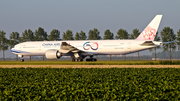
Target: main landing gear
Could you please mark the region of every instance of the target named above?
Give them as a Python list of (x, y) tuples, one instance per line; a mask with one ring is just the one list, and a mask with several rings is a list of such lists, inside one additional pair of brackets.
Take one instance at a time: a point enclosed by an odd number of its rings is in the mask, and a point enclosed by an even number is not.
[(88, 57), (86, 60), (87, 61), (97, 61), (97, 59), (92, 57), (94, 56), (92, 54), (89, 59)]
[[(82, 62), (83, 60), (86, 56), (81, 56), (77, 58), (76, 57), (72, 55), (71, 58), (73, 62)], [(92, 57), (94, 56), (92, 55), (90, 55), (89, 58), (86, 59), (86, 61), (97, 61), (97, 59)]]

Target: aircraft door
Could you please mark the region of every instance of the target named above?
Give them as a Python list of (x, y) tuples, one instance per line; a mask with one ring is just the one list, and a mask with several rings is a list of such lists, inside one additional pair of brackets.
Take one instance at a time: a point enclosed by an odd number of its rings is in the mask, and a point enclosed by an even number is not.
[(127, 48), (127, 49), (131, 49), (131, 43), (128, 43)]
[(41, 50), (41, 44), (38, 45), (38, 50)]

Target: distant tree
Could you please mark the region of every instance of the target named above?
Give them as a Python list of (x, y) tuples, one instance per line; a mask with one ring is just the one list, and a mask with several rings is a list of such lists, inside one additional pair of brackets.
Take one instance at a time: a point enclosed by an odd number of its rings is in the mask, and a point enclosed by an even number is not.
[[(14, 46), (20, 42), (19, 37), (20, 39), (19, 34), (18, 32), (13, 32), (11, 33), (9, 39), (10, 37), (9, 43), (10, 49), (14, 47)], [(16, 60), (18, 60), (18, 55), (16, 55)]]
[(100, 33), (97, 28), (92, 29), (94, 30), (89, 30), (88, 36), (88, 40), (100, 40), (101, 38), (99, 34), (100, 34)]
[(178, 50), (180, 50), (180, 28), (178, 32), (177, 31), (176, 43), (178, 47)]
[[(161, 30), (161, 34), (162, 42), (168, 42), (176, 40), (176, 35), (174, 33), (173, 29), (172, 29), (169, 27), (164, 27), (162, 31)], [(163, 44), (163, 51), (168, 51), (170, 44)], [(176, 48), (176, 47), (175, 43), (174, 44), (173, 42), (171, 47), (174, 51)]]
[(123, 29), (119, 29), (115, 38), (118, 39), (128, 39), (129, 37), (129, 35), (127, 31)]
[(80, 40), (80, 36), (78, 32), (76, 32), (75, 36), (75, 40)]
[(10, 48), (12, 48), (21, 41), (19, 41), (20, 36), (19, 38), (19, 33), (17, 32), (12, 32), (9, 37), (10, 41), (9, 39), (9, 44)]
[(60, 31), (56, 29), (53, 29), (50, 34), (49, 36), (48, 34), (48, 40), (52, 41), (56, 40), (60, 40)]
[(154, 39), (154, 41), (160, 41), (160, 37), (158, 32), (157, 30), (156, 35)]
[(5, 56), (4, 51), (8, 50), (8, 40), (5, 36), (6, 33), (4, 31), (0, 31), (0, 52), (2, 49), (3, 53), (3, 60), (5, 60)]
[[(176, 35), (174, 33), (173, 29), (172, 29), (169, 27), (164, 27), (162, 31), (161, 30), (161, 34), (162, 42), (170, 42), (176, 40)], [(171, 51), (175, 51), (176, 47), (175, 41), (174, 43), (164, 44), (163, 45), (163, 51), (170, 51), (170, 61), (171, 59)]]
[(136, 39), (140, 34), (139, 30), (137, 29), (138, 28), (134, 29), (132, 34), (130, 35), (130, 39)]
[(86, 35), (84, 31), (83, 33), (82, 29), (80, 33), (76, 32), (75, 39), (76, 40), (86, 40), (87, 36)]
[(35, 38), (34, 33), (33, 34), (32, 30), (28, 29), (28, 31), (26, 28), (25, 30), (22, 34), (22, 37), (20, 37), (20, 42), (32, 41), (36, 40), (33, 38)]
[(80, 34), (79, 32), (80, 40), (86, 40), (87, 36), (86, 37), (86, 33), (81, 30)]
[(74, 40), (73, 35), (71, 30), (67, 30), (66, 32), (67, 33), (63, 32), (63, 40)]
[(47, 32), (45, 32), (43, 28), (39, 27), (38, 30), (35, 31), (35, 41), (42, 41), (47, 40)]
[(104, 33), (104, 39), (114, 39), (114, 37), (113, 32), (112, 34), (108, 28)]

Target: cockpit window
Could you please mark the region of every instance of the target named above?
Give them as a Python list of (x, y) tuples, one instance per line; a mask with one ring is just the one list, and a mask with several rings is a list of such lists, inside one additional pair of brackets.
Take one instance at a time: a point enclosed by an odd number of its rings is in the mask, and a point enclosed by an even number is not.
[(17, 48), (16, 44), (13, 48)]

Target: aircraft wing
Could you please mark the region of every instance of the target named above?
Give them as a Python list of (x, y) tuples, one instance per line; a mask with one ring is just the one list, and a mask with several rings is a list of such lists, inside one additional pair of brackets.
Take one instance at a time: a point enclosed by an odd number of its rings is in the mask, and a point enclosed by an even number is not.
[(85, 52), (71, 45), (70, 45), (66, 42), (62, 42), (61, 45), (60, 51), (63, 53), (85, 53)]

